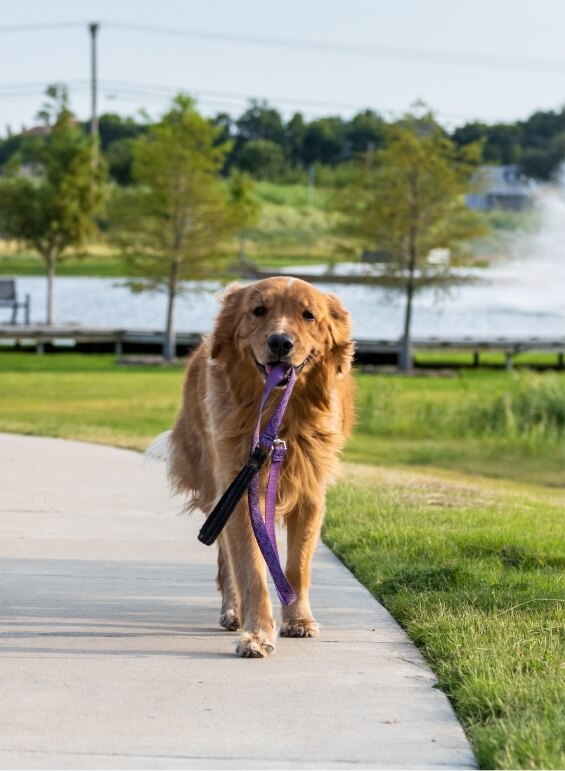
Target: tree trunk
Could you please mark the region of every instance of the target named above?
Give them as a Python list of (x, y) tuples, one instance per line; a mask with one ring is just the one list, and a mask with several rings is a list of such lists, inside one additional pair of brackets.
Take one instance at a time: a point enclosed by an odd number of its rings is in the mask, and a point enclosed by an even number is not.
[(401, 371), (406, 372), (411, 371), (413, 367), (412, 355), (411, 336), (412, 306), (414, 291), (414, 275), (416, 263), (416, 253), (411, 251), (408, 269), (408, 278), (406, 286), (406, 298), (403, 333), (399, 355), (399, 367)]
[(46, 319), (46, 323), (49, 327), (53, 325), (53, 295), (56, 258), (54, 250), (50, 250), (45, 257), (47, 265), (47, 298)]
[(167, 361), (171, 361), (175, 358), (176, 352), (176, 336), (174, 326), (174, 304), (177, 293), (179, 267), (179, 263), (176, 258), (172, 263), (169, 277), (167, 310), (166, 323), (165, 338), (163, 346), (163, 358)]

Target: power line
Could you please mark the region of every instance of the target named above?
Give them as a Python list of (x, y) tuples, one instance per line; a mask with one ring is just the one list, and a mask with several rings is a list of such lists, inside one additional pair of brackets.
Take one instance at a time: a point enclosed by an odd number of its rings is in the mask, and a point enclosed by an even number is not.
[[(163, 35), (234, 44), (286, 48), (314, 53), (336, 54), (345, 56), (385, 58), (435, 63), (447, 63), (465, 66), (498, 67), (513, 69), (554, 69), (565, 70), (565, 59), (558, 59), (498, 54), (452, 51), (436, 51), (425, 49), (358, 43), (347, 43), (306, 39), (295, 39), (265, 36), (222, 33), (204, 30), (195, 30), (119, 22), (108, 21), (100, 23), (103, 28)], [(53, 30), (86, 27), (88, 22), (73, 21), (38, 24), (28, 24), (0, 26), (0, 33)]]
[[(369, 108), (382, 115), (399, 116), (404, 111), (387, 107), (347, 102), (308, 100), (297, 97), (282, 96), (260, 97), (238, 92), (222, 91), (183, 86), (176, 87), (150, 83), (145, 83), (107, 79), (100, 79), (98, 88), (103, 92), (111, 92), (132, 102), (147, 101), (160, 104), (171, 99), (181, 91), (186, 91), (205, 104), (212, 104), (232, 108), (241, 103), (248, 103), (252, 101), (265, 102), (275, 105), (291, 108), (316, 110), (321, 109), (345, 109), (360, 112)], [(46, 88), (46, 83), (20, 83), (0, 84), (0, 95), (3, 99), (17, 98), (42, 94)], [(448, 119), (470, 121), (478, 119), (496, 121), (500, 118), (483, 116), (481, 117), (441, 111), (435, 114)], [(74, 92), (86, 91), (90, 86), (90, 81), (86, 79), (63, 81)]]
[(54, 23), (30, 24), (0, 26), (0, 33), (18, 32), (37, 31), (42, 31), (59, 29), (82, 28), (87, 24), (84, 22), (56, 22)]
[(304, 39), (293, 39), (256, 36), (162, 27), (158, 26), (113, 22), (106, 22), (104, 27), (130, 31), (143, 32), (219, 42), (305, 50), (311, 53), (323, 53), (353, 56), (404, 59), (434, 63), (449, 63), (470, 66), (521, 68), (565, 69), (565, 60), (493, 54), (481, 54), (469, 52), (439, 51), (358, 43), (345, 43)]

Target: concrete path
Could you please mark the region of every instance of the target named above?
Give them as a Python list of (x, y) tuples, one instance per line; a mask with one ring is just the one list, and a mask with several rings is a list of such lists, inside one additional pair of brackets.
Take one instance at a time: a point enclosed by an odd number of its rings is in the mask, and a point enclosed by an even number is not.
[(474, 758), (444, 694), (433, 688), (435, 679), (396, 623), (325, 547), (320, 546), (315, 559), (313, 605), (322, 629), (319, 640), (279, 639), (276, 655), (265, 660), (243, 660), (233, 654), (236, 635), (225, 632), (217, 625), (219, 600), (214, 587), (215, 553), (195, 540), (201, 518), (178, 516), (180, 501), (169, 497), (161, 465), (145, 465), (137, 453), (81, 443), (0, 434), (0, 768), (196, 768), (200, 769), (281, 768), (474, 768)]

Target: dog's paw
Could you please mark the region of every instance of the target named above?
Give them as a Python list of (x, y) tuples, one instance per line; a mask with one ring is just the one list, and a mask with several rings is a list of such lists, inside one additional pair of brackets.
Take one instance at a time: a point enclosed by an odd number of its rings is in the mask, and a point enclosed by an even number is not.
[(275, 649), (274, 642), (266, 637), (262, 634), (250, 633), (243, 633), (241, 637), (236, 649), (236, 654), (241, 657), (261, 658), (274, 653)]
[(221, 613), (219, 622), (221, 626), (225, 628), (227, 631), (234, 632), (239, 630), (240, 626), (239, 619), (235, 610), (231, 609)]
[(281, 626), (280, 633), (280, 637), (287, 637), (312, 638), (317, 636), (319, 632), (319, 624), (312, 618), (294, 618), (283, 622)]

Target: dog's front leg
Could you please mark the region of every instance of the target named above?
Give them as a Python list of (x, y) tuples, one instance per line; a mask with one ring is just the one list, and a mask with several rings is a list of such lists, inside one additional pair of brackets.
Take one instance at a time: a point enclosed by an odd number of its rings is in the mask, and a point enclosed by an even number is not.
[(275, 624), (266, 579), (266, 567), (252, 530), (248, 508), (246, 502), (238, 505), (225, 528), (223, 534), (224, 545), (228, 548), (230, 563), (232, 567), (240, 603), (240, 617), (242, 633), (236, 652), (241, 657), (263, 657), (275, 651)]
[[(297, 595), (297, 600), (288, 607), (282, 606), (282, 623), (280, 632), (281, 636), (290, 637), (315, 637), (318, 633), (318, 625), (312, 614), (309, 599), (309, 591), (311, 575), (311, 562), (318, 541), (323, 515), (323, 508), (317, 503), (312, 502), (311, 507), (303, 504), (287, 517), (287, 553), (286, 574)], [(324, 500), (321, 494), (319, 500)]]

